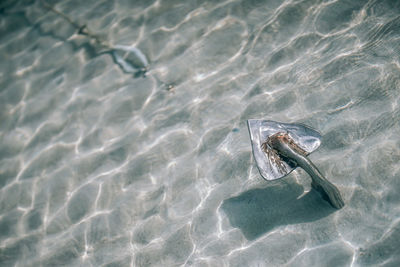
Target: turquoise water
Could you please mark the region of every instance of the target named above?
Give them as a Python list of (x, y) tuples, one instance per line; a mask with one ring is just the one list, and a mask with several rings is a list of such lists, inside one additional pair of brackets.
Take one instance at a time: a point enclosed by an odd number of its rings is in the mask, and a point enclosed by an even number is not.
[[(40, 1), (7, 1), (0, 4), (0, 266), (344, 266), (398, 266), (400, 262), (400, 142), (399, 138), (400, 94), (400, 2), (396, 1), (130, 1), (47, 1), (58, 13), (50, 10)], [(266, 119), (284, 122), (302, 122), (318, 130), (322, 135), (322, 145), (309, 157), (341, 192), (346, 203), (343, 209), (335, 210), (311, 188), (309, 175), (299, 168), (284, 178), (270, 182), (264, 181), (254, 164), (246, 119)], [(79, 34), (76, 24), (90, 30), (90, 34)], [(132, 52), (111, 50), (119, 46), (132, 47)]]

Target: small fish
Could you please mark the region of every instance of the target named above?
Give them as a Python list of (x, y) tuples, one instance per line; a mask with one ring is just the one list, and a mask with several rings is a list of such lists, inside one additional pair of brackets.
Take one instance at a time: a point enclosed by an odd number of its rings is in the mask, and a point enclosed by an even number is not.
[[(304, 169), (309, 174), (312, 179), (312, 187), (328, 198), (328, 200), (332, 206), (338, 209), (342, 208), (344, 206), (344, 202), (338, 188), (327, 180), (310, 160), (306, 157), (308, 153), (296, 144), (287, 133), (281, 132), (276, 133), (276, 134), (269, 136), (265, 142), (261, 144), (261, 148), (264, 152), (269, 154), (279, 168), (286, 168), (282, 162), (283, 160), (290, 165), (298, 166)], [(282, 172), (286, 171), (283, 169)]]

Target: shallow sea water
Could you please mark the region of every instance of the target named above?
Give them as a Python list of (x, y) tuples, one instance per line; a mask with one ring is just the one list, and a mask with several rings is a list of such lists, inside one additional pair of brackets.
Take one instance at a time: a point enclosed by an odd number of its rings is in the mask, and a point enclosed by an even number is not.
[[(400, 266), (400, 126), (400, 1), (165, 1), (159, 0), (47, 1), (77, 24), (83, 25), (111, 44), (135, 47), (145, 55), (149, 63), (146, 75), (127, 73), (89, 37), (77, 34), (77, 30), (60, 15), (49, 10), (40, 1), (8, 0), (0, 4), (0, 266), (357, 266)], [(320, 131), (323, 137), (321, 147), (309, 156), (331, 182), (338, 186), (347, 205), (336, 211), (311, 188), (308, 174), (298, 169), (283, 179), (267, 183), (259, 174), (253, 158), (246, 120), (253, 118), (304, 123)]]

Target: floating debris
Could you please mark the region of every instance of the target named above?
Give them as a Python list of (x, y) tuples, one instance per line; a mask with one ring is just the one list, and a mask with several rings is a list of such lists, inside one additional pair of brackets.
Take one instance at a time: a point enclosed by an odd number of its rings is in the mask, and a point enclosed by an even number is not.
[(273, 180), (281, 178), (290, 173), (294, 168), (296, 167), (285, 162), (282, 162), (283, 168), (278, 167), (276, 163), (274, 163), (274, 158), (269, 158), (274, 155), (265, 153), (261, 145), (271, 136), (277, 133), (282, 132), (290, 133), (291, 138), (305, 151), (309, 154), (318, 148), (321, 142), (321, 135), (316, 131), (310, 128), (300, 124), (279, 123), (274, 121), (251, 119), (247, 121), (251, 140), (254, 157), (261, 175), (265, 180)]
[(274, 180), (285, 176), (297, 167), (300, 167), (308, 173), (312, 179), (312, 184), (313, 188), (320, 192), (330, 203), (334, 207), (339, 209), (344, 206), (344, 202), (337, 187), (328, 181), (311, 161), (306, 156), (317, 149), (321, 142), (321, 135), (316, 131), (306, 126), (299, 124), (290, 124), (264, 120), (248, 120), (248, 125), (254, 156), (261, 175), (267, 180)]
[(170, 92), (174, 92), (175, 88), (176, 87), (172, 84), (167, 84), (166, 86), (166, 90)]
[(148, 62), (146, 57), (140, 50), (135, 47), (126, 46), (120, 45), (116, 45), (109, 51), (113, 57), (114, 61), (118, 64), (125, 73), (132, 73), (138, 76), (145, 76), (148, 69)]
[(132, 46), (120, 45), (111, 45), (108, 41), (104, 40), (97, 35), (90, 31), (87, 25), (81, 25), (77, 23), (65, 14), (59, 11), (49, 4), (43, 0), (41, 0), (42, 5), (56, 14), (60, 16), (67, 21), (73, 26), (77, 29), (78, 34), (86, 36), (91, 39), (94, 40), (97, 45), (106, 50), (100, 53), (102, 54), (107, 53), (111, 55), (114, 61), (121, 69), (124, 73), (134, 74), (134, 77), (145, 76), (147, 71), (148, 71), (149, 63), (145, 55), (137, 48)]

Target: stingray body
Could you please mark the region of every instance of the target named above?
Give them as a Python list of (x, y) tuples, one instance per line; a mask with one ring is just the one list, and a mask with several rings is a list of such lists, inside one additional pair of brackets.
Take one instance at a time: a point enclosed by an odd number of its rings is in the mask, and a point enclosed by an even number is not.
[(309, 174), (312, 179), (312, 184), (313, 188), (320, 192), (330, 203), (334, 207), (339, 209), (343, 207), (344, 203), (339, 191), (336, 187), (326, 179), (318, 169), (306, 156), (319, 147), (321, 137), (319, 133), (309, 127), (299, 124), (289, 124), (263, 120), (248, 120), (248, 125), (255, 159), (261, 175), (267, 180), (274, 180), (285, 176), (291, 172), (295, 167), (301, 167)]

